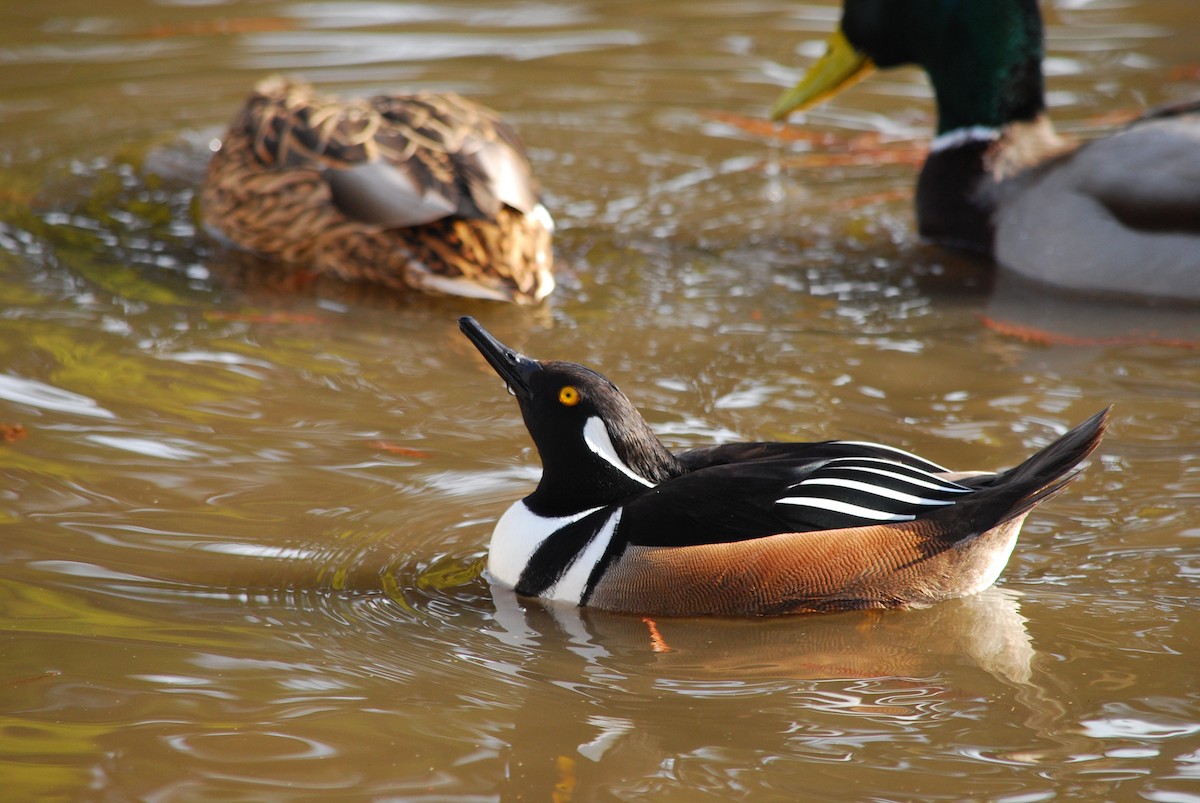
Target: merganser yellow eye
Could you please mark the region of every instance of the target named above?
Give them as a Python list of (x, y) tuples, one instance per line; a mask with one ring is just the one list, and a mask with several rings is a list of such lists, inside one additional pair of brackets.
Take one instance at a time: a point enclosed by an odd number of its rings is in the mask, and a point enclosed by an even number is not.
[(561, 388), (558, 398), (559, 402), (565, 406), (574, 406), (580, 402), (580, 394), (574, 386), (568, 385)]

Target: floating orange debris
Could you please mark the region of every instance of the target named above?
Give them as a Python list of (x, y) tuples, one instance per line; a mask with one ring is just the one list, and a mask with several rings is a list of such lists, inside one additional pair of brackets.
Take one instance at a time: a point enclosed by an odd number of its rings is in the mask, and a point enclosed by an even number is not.
[(1171, 81), (1200, 81), (1200, 64), (1185, 64), (1172, 67), (1168, 74)]
[(858, 150), (842, 152), (816, 152), (792, 155), (779, 160), (780, 167), (817, 168), (853, 166), (906, 165), (918, 166), (924, 163), (928, 149), (923, 145), (906, 144), (902, 147), (883, 147), (873, 150)]
[(254, 323), (283, 324), (309, 324), (320, 323), (323, 319), (319, 316), (308, 313), (297, 313), (285, 311), (260, 312), (239, 312), (219, 310), (209, 310), (204, 312), (204, 317), (209, 320), (236, 321)]
[(394, 444), (381, 440), (370, 441), (368, 445), (372, 448), (403, 456), (421, 459), (432, 457), (432, 453), (424, 450)]
[(717, 110), (711, 110), (703, 113), (705, 117), (731, 126), (751, 135), (771, 138), (786, 141), (801, 141), (824, 147), (830, 147), (844, 144), (844, 138), (834, 133), (815, 131), (810, 129), (778, 123), (765, 118), (745, 116)]
[(831, 211), (838, 212), (848, 211), (866, 206), (887, 203), (902, 200), (909, 200), (912, 196), (912, 187), (901, 188), (842, 199), (835, 201), (830, 204)]
[(1200, 341), (1181, 338), (1161, 336), (1154, 332), (1138, 333), (1108, 337), (1084, 337), (1055, 332), (1025, 325), (1003, 321), (981, 315), (980, 319), (984, 326), (1002, 335), (1039, 345), (1052, 345), (1084, 347), (1091, 346), (1160, 345), (1192, 349), (1200, 348)]
[(11, 688), (17, 686), (36, 681), (48, 679), (60, 676), (62, 673), (56, 670), (50, 670), (37, 674), (11, 679), (3, 680), (3, 685)]
[(26, 437), (28, 433), (27, 429), (24, 425), (16, 424), (0, 423), (0, 441), (7, 443), (11, 443), (22, 439)]

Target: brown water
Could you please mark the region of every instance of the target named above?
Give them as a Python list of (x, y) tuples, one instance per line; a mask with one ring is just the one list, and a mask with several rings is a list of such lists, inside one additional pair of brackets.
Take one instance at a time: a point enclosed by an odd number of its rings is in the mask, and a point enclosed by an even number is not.
[[(1195, 314), (1000, 303), (979, 267), (914, 241), (908, 193), (932, 117), (925, 82), (913, 71), (878, 76), (797, 127), (777, 130), (761, 121), (775, 94), (809, 62), (836, 16), (832, 2), (488, 3), (263, 2), (244, 4), (61, 1), (7, 6), (0, 44), (0, 423), (25, 427), (0, 447), (0, 775), (5, 800), (1004, 800), (1200, 800), (1200, 350), (1124, 336), (1125, 326), (1187, 341)], [(1109, 402), (1117, 405), (1111, 433), (1084, 477), (1032, 516), (998, 589), (926, 611), (736, 622), (638, 619), (541, 608), (491, 588), (478, 574), (493, 520), (534, 484), (538, 466), (513, 403), (454, 325), (470, 313), (527, 354), (585, 361), (615, 378), (673, 448), (731, 439), (854, 437), (883, 440), (963, 469), (1006, 467)], [(283, 294), (216, 259), (195, 230), (189, 206), (207, 140), (262, 74), (296, 71), (332, 90), (354, 92), (421, 86), (464, 91), (502, 110), (523, 131), (558, 221), (562, 291), (536, 311), (466, 301), (382, 298), (329, 285)], [(1050, 12), (1050, 102), (1062, 128), (1086, 134), (1120, 111), (1200, 93), (1195, 0), (1060, 3)], [(984, 324), (1022, 311), (1081, 328), (1071, 342), (1029, 343)]]

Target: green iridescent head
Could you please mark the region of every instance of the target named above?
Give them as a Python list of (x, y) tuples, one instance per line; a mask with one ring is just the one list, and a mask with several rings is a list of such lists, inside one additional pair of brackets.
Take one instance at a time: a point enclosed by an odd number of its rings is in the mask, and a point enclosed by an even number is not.
[[(830, 55), (814, 66), (797, 87), (784, 95), (775, 105), (776, 118), (829, 97), (873, 65), (882, 68), (917, 64), (927, 72), (935, 90), (939, 113), (938, 133), (976, 126), (999, 128), (1009, 122), (1033, 120), (1044, 108), (1044, 86), (1041, 63), (1044, 52), (1042, 22), (1036, 0), (845, 0), (841, 29), (830, 42)], [(842, 76), (828, 64), (833, 60), (846, 66)], [(857, 63), (844, 52), (846, 45), (857, 55)]]

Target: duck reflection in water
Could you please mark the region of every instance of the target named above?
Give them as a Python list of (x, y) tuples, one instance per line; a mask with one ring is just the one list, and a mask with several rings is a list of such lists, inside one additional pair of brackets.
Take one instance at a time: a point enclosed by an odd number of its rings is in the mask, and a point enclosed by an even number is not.
[[(528, 600), (492, 583), (496, 627), (488, 634), (531, 659), (519, 667), (522, 676), (547, 679), (547, 683), (530, 682), (506, 742), (502, 799), (592, 800), (648, 793), (657, 778), (667, 784), (683, 761), (729, 763), (732, 753), (785, 756), (825, 750), (835, 741), (842, 751), (868, 731), (888, 731), (946, 717), (955, 700), (995, 695), (996, 681), (1013, 692), (1033, 723), (1044, 714), (1045, 696), (1033, 681), (1035, 653), (1015, 591), (994, 587), (974, 596), (917, 611), (875, 611), (749, 620), (738, 618), (653, 618), (604, 612), (558, 603)], [(568, 714), (587, 709), (578, 700), (595, 699), (595, 715), (573, 717)], [(987, 676), (971, 681), (973, 670), (982, 670)]]

